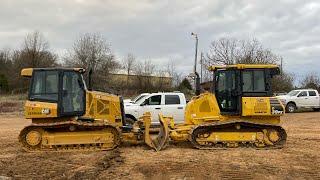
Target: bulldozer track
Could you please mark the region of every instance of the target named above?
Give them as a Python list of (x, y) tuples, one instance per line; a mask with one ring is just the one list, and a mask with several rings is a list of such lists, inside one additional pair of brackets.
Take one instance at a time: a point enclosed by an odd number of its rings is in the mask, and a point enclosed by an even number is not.
[[(194, 147), (198, 149), (224, 149), (237, 147), (241, 147), (250, 148), (248, 147), (259, 149), (279, 149), (283, 147), (286, 141), (287, 135), (285, 130), (280, 126), (275, 125), (271, 124), (266, 124), (251, 122), (243, 120), (232, 120), (234, 121), (219, 122), (204, 124), (196, 126), (190, 130), (189, 135), (189, 140)], [(233, 132), (249, 132), (249, 130), (266, 134), (271, 130), (276, 131), (279, 136), (279, 138), (276, 142), (272, 142), (268, 139), (263, 141), (250, 141), (252, 142), (244, 141), (237, 141), (233, 142), (227, 141), (219, 141), (215, 142), (209, 141), (202, 143), (201, 144), (197, 141), (198, 137), (204, 137), (211, 133), (216, 132), (216, 130), (221, 130), (218, 132), (227, 132), (228, 128), (233, 127), (237, 125), (241, 126), (241, 131), (237, 131), (235, 127)], [(268, 132), (264, 132), (264, 130), (267, 131)]]
[[(34, 123), (30, 125), (25, 127), (19, 134), (19, 141), (22, 145), (23, 149), (30, 152), (41, 151), (87, 151), (106, 150), (110, 150), (115, 149), (119, 144), (120, 146), (121, 138), (120, 130), (116, 127), (110, 124), (102, 122), (85, 122), (77, 120), (78, 121), (67, 121), (51, 123)], [(71, 127), (77, 130), (81, 130), (83, 132), (94, 132), (98, 130), (103, 130), (109, 132), (107, 133), (112, 133), (113, 137), (112, 144), (96, 143), (84, 144), (78, 143), (63, 145), (42, 145), (42, 143), (32, 146), (27, 142), (29, 138), (26, 138), (31, 131), (38, 132), (41, 136), (41, 142), (42, 140), (44, 132), (73, 132), (69, 130)], [(30, 140), (35, 139), (37, 140), (37, 138), (32, 138), (31, 136)]]

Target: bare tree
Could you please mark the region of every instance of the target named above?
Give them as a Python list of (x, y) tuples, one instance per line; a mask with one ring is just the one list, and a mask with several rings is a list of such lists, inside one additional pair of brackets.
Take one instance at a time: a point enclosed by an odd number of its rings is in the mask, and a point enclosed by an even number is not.
[(35, 32), (27, 34), (26, 39), (25, 37), (24, 42), (21, 50), (13, 52), (15, 53), (15, 65), (17, 68), (30, 67), (51, 67), (57, 65), (57, 56), (53, 53), (49, 51), (49, 44), (48, 42), (43, 36), (40, 32), (35, 31)]
[(122, 61), (123, 68), (126, 70), (128, 77), (134, 69), (135, 65), (136, 58), (135, 57), (133, 54), (129, 53)]
[(252, 41), (245, 40), (239, 41), (240, 45), (240, 49), (238, 50), (236, 63), (251, 64), (274, 64), (279, 62), (281, 57), (278, 56), (272, 53), (271, 50), (267, 49), (264, 49), (260, 42), (258, 40), (254, 39), (250, 40)]
[[(99, 34), (94, 33), (94, 34), (87, 33), (76, 40), (70, 53), (65, 59), (66, 66), (73, 67), (82, 67), (88, 70), (92, 70), (94, 79), (93, 86), (99, 89), (106, 89), (108, 83), (101, 83), (102, 80), (106, 80), (109, 73), (113, 71), (119, 67), (119, 63), (115, 60), (115, 56), (112, 54), (110, 46), (104, 38)], [(100, 87), (101, 84), (104, 84), (103, 87)], [(94, 83), (98, 81), (100, 81), (100, 83)]]
[(146, 60), (142, 62), (137, 62), (136, 66), (135, 67), (135, 74), (137, 75), (138, 85), (137, 83), (139, 91), (151, 91), (153, 88), (152, 81), (150, 76), (151, 76), (155, 69), (155, 65), (149, 60)]
[(113, 56), (111, 52), (110, 46), (103, 37), (99, 34), (94, 34), (86, 33), (78, 38), (75, 42), (72, 49), (70, 53), (70, 57), (67, 57), (65, 62), (67, 66), (79, 66), (87, 69), (91, 69), (94, 71), (102, 66), (102, 65), (106, 60), (110, 59), (110, 56)]
[(52, 67), (57, 66), (57, 55), (49, 51), (49, 44), (48, 42), (41, 33), (36, 31), (32, 33), (27, 34), (26, 38), (24, 40), (21, 50), (17, 50), (13, 51), (11, 56), (12, 60), (12, 65), (14, 70), (14, 74), (8, 83), (12, 85), (11, 86), (19, 91), (23, 91), (27, 90), (27, 81), (26, 81), (20, 77), (20, 70), (23, 68), (35, 68)]
[(249, 40), (242, 40), (222, 38), (211, 43), (209, 51), (207, 54), (207, 57), (204, 62), (207, 66), (214, 65), (243, 63), (250, 64), (271, 64), (278, 63), (281, 57), (278, 56), (271, 52), (271, 50), (263, 48), (263, 47), (259, 41), (255, 39)]
[(13, 73), (11, 57), (11, 54), (9, 49), (3, 49), (5, 50), (0, 50), (0, 93), (1, 93), (5, 92), (9, 90), (9, 81), (11, 78), (9, 77), (12, 77)]
[(272, 84), (273, 92), (287, 92), (291, 91), (294, 87), (294, 75), (289, 73), (284, 72), (280, 75), (275, 76), (272, 80)]
[(126, 57), (122, 59), (122, 67), (127, 73), (126, 81), (126, 85), (124, 85), (123, 90), (124, 88), (127, 92), (132, 89), (132, 84), (134, 84), (130, 82), (130, 78), (131, 78), (130, 76), (132, 71), (133, 71), (135, 67), (135, 63), (136, 59), (134, 55), (130, 53), (128, 53)]
[(238, 40), (234, 39), (221, 38), (221, 39), (211, 42), (210, 48), (208, 54), (207, 52), (207, 57), (205, 62), (207, 63), (207, 66), (215, 64), (232, 64), (236, 62), (238, 57), (239, 45)]
[(166, 67), (166, 72), (171, 76), (172, 80), (172, 86), (175, 87), (179, 87), (177, 86), (181, 83), (182, 79), (182, 73), (177, 71), (177, 68), (175, 62), (173, 60), (169, 60)]
[(8, 71), (12, 70), (11, 69), (12, 64), (11, 55), (11, 51), (8, 49), (3, 49), (5, 50), (0, 50), (0, 74), (8, 74)]
[(310, 88), (320, 90), (320, 81), (319, 76), (314, 72), (312, 72), (308, 74), (304, 77), (300, 83), (300, 86), (303, 88)]

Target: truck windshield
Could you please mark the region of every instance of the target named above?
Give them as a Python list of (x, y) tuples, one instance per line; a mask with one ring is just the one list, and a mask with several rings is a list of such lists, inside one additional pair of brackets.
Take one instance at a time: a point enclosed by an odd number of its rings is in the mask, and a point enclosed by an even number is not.
[(301, 91), (292, 90), (294, 91), (290, 91), (287, 95), (291, 96), (295, 96)]
[(137, 102), (146, 96), (147, 95), (141, 95), (137, 96), (137, 97), (133, 99), (133, 103), (136, 103)]

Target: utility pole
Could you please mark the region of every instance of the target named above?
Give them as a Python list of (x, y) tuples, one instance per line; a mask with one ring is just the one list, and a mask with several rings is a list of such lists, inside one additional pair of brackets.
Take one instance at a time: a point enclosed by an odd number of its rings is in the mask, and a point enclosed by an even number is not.
[(196, 71), (197, 59), (198, 45), (198, 38), (197, 34), (192, 32), (191, 35), (195, 37), (196, 40), (195, 45), (195, 57), (194, 70), (194, 74)]
[(197, 72), (196, 64), (197, 66), (197, 60), (198, 44), (198, 38), (197, 34), (192, 32), (191, 35), (195, 37), (196, 40), (195, 45), (195, 57), (194, 70), (195, 90), (195, 94), (198, 95), (200, 94), (200, 78), (198, 73)]

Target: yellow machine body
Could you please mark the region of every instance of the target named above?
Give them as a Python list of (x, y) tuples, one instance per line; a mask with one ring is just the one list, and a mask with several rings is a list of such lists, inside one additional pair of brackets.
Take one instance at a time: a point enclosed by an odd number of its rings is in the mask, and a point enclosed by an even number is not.
[(249, 119), (254, 122), (261, 123), (267, 123), (276, 124), (280, 123), (280, 116), (284, 114), (284, 111), (279, 111), (275, 110), (274, 105), (279, 106), (284, 110), (284, 107), (278, 99), (274, 97), (242, 97), (242, 114), (238, 116), (233, 116), (221, 115), (219, 107), (217, 103), (216, 97), (211, 93), (207, 92), (192, 98), (192, 100), (187, 104), (185, 112), (185, 124), (201, 124), (205, 122), (212, 121), (223, 121), (237, 118), (238, 119), (243, 119), (247, 120)]
[[(22, 76), (31, 78), (29, 97), (25, 104), (25, 117), (32, 120), (32, 124), (22, 129), (19, 136), (19, 140), (23, 147), (27, 151), (44, 151), (53, 150), (58, 151), (83, 150), (110, 150), (115, 148), (123, 141), (135, 144), (141, 143), (145, 143), (155, 150), (159, 150), (167, 144), (169, 138), (163, 138), (163, 135), (167, 135), (169, 126), (162, 123), (162, 128), (157, 138), (154, 140), (150, 134), (151, 117), (150, 113), (146, 113), (145, 116), (135, 123), (134, 127), (128, 127), (123, 123), (124, 115), (123, 101), (121, 97), (108, 93), (89, 90), (86, 87), (82, 77), (85, 70), (81, 68), (39, 68), (41, 69), (26, 68), (21, 71)], [(63, 109), (72, 107), (73, 111)], [(53, 94), (57, 94), (57, 96), (50, 96)]]
[(86, 118), (97, 119), (104, 119), (108, 120), (109, 123), (114, 123), (118, 125), (116, 126), (121, 126), (122, 124), (122, 115), (120, 101), (118, 96), (106, 93), (104, 93), (96, 91), (86, 91), (86, 113), (82, 116)]
[[(85, 84), (83, 84), (83, 96), (84, 106), (82, 115), (61, 114), (63, 104), (60, 101), (65, 97), (59, 98), (56, 101), (40, 99), (38, 95), (35, 99), (31, 97), (32, 91), (30, 90), (28, 99), (25, 104), (25, 117), (32, 120), (32, 124), (24, 128), (20, 134), (19, 139), (24, 149), (28, 151), (49, 150), (86, 150), (95, 149), (106, 150), (116, 148), (120, 143), (120, 127), (122, 126), (123, 110), (120, 97), (112, 94), (89, 90), (85, 89)], [(56, 78), (53, 78), (56, 82), (59, 96), (64, 96), (61, 91), (60, 82), (59, 78), (68, 73), (73, 75), (70, 79), (78, 77), (78, 81), (82, 81), (81, 74), (85, 72), (84, 69), (79, 68), (61, 69), (56, 69), (44, 68), (40, 69), (26, 68), (21, 71), (21, 76), (32, 78), (30, 88), (44, 89), (41, 84), (42, 80), (37, 80), (43, 78), (45, 82), (50, 84), (52, 89), (52, 74), (56, 73)], [(66, 83), (76, 82), (72, 87), (85, 82), (70, 81), (66, 81), (67, 77), (63, 77)], [(72, 96), (69, 102), (73, 103), (80, 100), (76, 96)], [(33, 77), (36, 72), (43, 74), (41, 76)], [(46, 73), (51, 73), (51, 76), (46, 76)], [(70, 93), (75, 93), (72, 89)]]
[(57, 103), (42, 102), (34, 101), (28, 101), (30, 100), (26, 101), (24, 108), (25, 110), (25, 117), (26, 119), (45, 118), (54, 118), (58, 117), (57, 112), (58, 106), (57, 108)]
[[(107, 119), (111, 123), (115, 123), (119, 125), (122, 123), (122, 118), (120, 102), (119, 97), (111, 94), (94, 91), (86, 91), (86, 109), (85, 114), (81, 117), (89, 119)], [(25, 115), (26, 119), (33, 119), (58, 118), (58, 114), (57, 112), (58, 108), (58, 104), (54, 103), (35, 101), (31, 101), (27, 100), (25, 104)]]
[[(222, 112), (223, 106), (229, 103), (224, 100), (220, 100), (220, 105), (215, 93), (206, 92), (192, 98), (185, 108), (185, 123), (175, 125), (173, 117), (160, 115), (159, 119), (162, 124), (168, 124), (169, 129), (163, 128), (166, 132), (162, 133), (162, 137), (169, 137), (174, 141), (190, 141), (197, 149), (210, 149), (245, 146), (260, 148), (281, 148), (285, 143), (287, 134), (284, 129), (280, 126), (280, 118), (284, 113), (284, 107), (280, 101), (271, 95), (271, 89), (267, 92), (256, 92), (238, 93), (244, 87), (238, 87), (237, 91), (228, 93), (223, 92), (231, 97), (234, 96), (235, 101), (239, 104), (235, 111), (237, 113)], [(213, 71), (235, 71), (239, 77), (245, 73), (265, 72), (265, 79), (273, 77), (266, 73), (271, 73), (278, 68), (276, 65), (251, 65), (237, 64), (239, 65), (217, 66), (209, 67)], [(241, 77), (239, 80), (235, 80), (236, 83), (231, 83), (233, 88), (237, 83), (241, 85)], [(158, 151), (163, 147), (157, 147)], [(219, 88), (219, 84), (217, 83), (216, 88)], [(231, 79), (226, 79), (227, 83)], [(144, 118), (149, 118), (146, 114)], [(231, 95), (236, 93), (240, 95)], [(215, 92), (219, 93), (219, 89)], [(264, 95), (255, 96), (260, 94)]]

